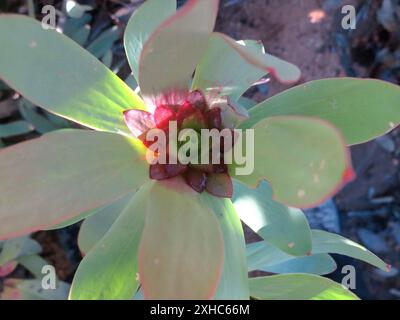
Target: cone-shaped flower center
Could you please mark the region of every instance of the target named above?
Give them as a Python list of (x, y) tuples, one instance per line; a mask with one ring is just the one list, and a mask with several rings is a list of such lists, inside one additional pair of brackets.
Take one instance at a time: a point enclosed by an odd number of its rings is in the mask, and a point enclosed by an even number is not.
[[(126, 123), (134, 135), (140, 139), (146, 147), (150, 148), (155, 143), (154, 139), (150, 139), (148, 133), (152, 130), (157, 129), (165, 134), (167, 144), (164, 149), (166, 152), (165, 162), (159, 162), (150, 165), (149, 172), (149, 178), (156, 180), (163, 180), (172, 178), (183, 174), (187, 183), (196, 191), (200, 193), (205, 190), (214, 195), (220, 197), (226, 197), (230, 198), (232, 195), (232, 183), (228, 173), (228, 169), (224, 161), (224, 155), (228, 148), (232, 148), (233, 144), (233, 138), (227, 143), (222, 136), (218, 135), (218, 157), (217, 162), (214, 155), (216, 145), (214, 141), (204, 149), (202, 143), (198, 143), (197, 150), (196, 161), (183, 164), (177, 156), (170, 153), (169, 145), (172, 143), (176, 144), (178, 153), (185, 144), (191, 142), (173, 141), (174, 137), (169, 136), (171, 123), (174, 123), (178, 137), (182, 130), (190, 130), (200, 138), (204, 129), (219, 133), (223, 130), (221, 114), (221, 109), (217, 107), (210, 108), (203, 94), (199, 91), (194, 91), (188, 94), (184, 102), (176, 105), (172, 104), (163, 104), (157, 105), (153, 114), (138, 110), (129, 110), (124, 113)], [(200, 160), (201, 155), (209, 161)]]

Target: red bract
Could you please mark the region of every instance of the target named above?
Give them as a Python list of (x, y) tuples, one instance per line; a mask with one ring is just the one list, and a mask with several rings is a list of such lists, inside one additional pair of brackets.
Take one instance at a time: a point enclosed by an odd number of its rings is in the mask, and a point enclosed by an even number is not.
[(206, 118), (212, 128), (222, 129), (222, 126), (221, 109), (217, 107), (207, 111), (205, 117), (206, 115)]
[[(169, 140), (168, 130), (170, 121), (177, 121), (178, 131), (184, 129), (195, 129), (198, 133), (202, 129), (214, 129), (223, 130), (221, 111), (219, 107), (210, 108), (204, 96), (200, 91), (196, 90), (187, 94), (187, 96), (183, 103), (177, 104), (161, 104), (156, 106), (153, 114), (145, 111), (133, 110), (128, 110), (124, 112), (124, 118), (128, 127), (132, 132), (134, 136), (139, 138), (146, 147), (150, 147), (155, 141), (148, 141), (146, 137), (148, 131), (155, 128), (163, 130), (166, 133), (167, 143), (166, 149), (168, 150)], [(226, 166), (223, 162), (223, 155), (226, 150), (222, 142), (220, 155), (220, 164), (194, 164), (184, 165), (179, 163), (169, 163), (170, 157), (167, 150), (167, 164), (151, 164), (149, 170), (149, 178), (155, 180), (166, 180), (181, 175), (185, 175), (185, 181), (196, 191), (200, 193), (206, 190), (210, 193), (218, 197), (225, 197), (230, 198), (232, 195), (232, 183)], [(212, 146), (209, 151), (211, 152)]]
[(204, 191), (206, 187), (207, 179), (207, 173), (199, 170), (192, 169), (190, 170), (189, 170), (185, 176), (186, 181), (188, 184), (190, 186), (196, 191), (200, 193)]
[(157, 106), (156, 111), (155, 109), (154, 116), (155, 126), (162, 129), (167, 128), (170, 121), (176, 120), (176, 114), (173, 106), (167, 105), (159, 105), (161, 106)]

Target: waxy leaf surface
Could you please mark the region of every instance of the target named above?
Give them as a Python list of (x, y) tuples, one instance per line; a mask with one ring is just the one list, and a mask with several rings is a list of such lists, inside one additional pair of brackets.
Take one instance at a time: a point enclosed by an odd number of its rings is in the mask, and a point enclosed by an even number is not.
[(125, 208), (111, 227), (104, 236), (84, 258), (80, 264), (75, 274), (70, 293), (69, 298), (73, 300), (108, 300), (121, 299), (128, 300), (132, 298), (137, 290), (139, 285), (138, 268), (137, 262), (138, 254), (138, 249), (144, 225), (146, 210), (146, 206), (149, 199), (151, 182), (147, 182), (129, 201)]
[(310, 273), (322, 275), (323, 274), (328, 274), (332, 272), (336, 269), (336, 263), (327, 253), (313, 254), (309, 256), (292, 256), (280, 250), (276, 247), (265, 242), (265, 241), (248, 244), (246, 250), (249, 271), (259, 270), (274, 273)]
[[(391, 267), (374, 254), (361, 245), (354, 242), (339, 235), (320, 230), (312, 230), (312, 250), (311, 254), (331, 253), (345, 255), (360, 260), (386, 271)], [(256, 269), (265, 265), (269, 265), (273, 262), (281, 262), (288, 261), (279, 252), (271, 249), (271, 246), (264, 241), (253, 243), (247, 246), (247, 252), (250, 265), (252, 269)]]
[(249, 299), (248, 277), (246, 256), (245, 249), (245, 241), (241, 222), (234, 208), (230, 199), (223, 199), (214, 197), (204, 192), (201, 197), (207, 207), (211, 209), (217, 218), (223, 235), (224, 243), (224, 263), (220, 282), (214, 298), (224, 300), (245, 300)]
[(299, 80), (301, 74), (299, 69), (295, 66), (289, 63), (272, 56), (264, 53), (262, 43), (251, 41), (241, 41), (237, 42), (231, 38), (221, 33), (213, 33), (209, 41), (207, 49), (196, 70), (192, 85), (192, 89), (200, 89), (206, 92), (217, 90), (220, 95), (229, 95), (232, 99), (237, 100), (243, 93), (263, 76), (270, 72), (281, 81), (286, 82), (295, 82)]
[(166, 20), (152, 33), (145, 44), (141, 53), (139, 65), (139, 83), (142, 95), (148, 97), (155, 97), (172, 91), (187, 90), (191, 78), (196, 66), (206, 49), (209, 37), (214, 27), (218, 8), (219, 0), (189, 0), (177, 13)]
[(124, 211), (133, 195), (131, 193), (112, 203), (97, 209), (93, 210), (92, 214), (84, 220), (80, 228), (78, 236), (78, 245), (81, 253), (86, 254), (99, 242), (111, 227), (121, 213)]
[(52, 132), (40, 138), (22, 143), (0, 150), (0, 238), (12, 237), (42, 229), (65, 222), (82, 213), (97, 208), (138, 189), (148, 178), (148, 167), (143, 154), (143, 146), (136, 140), (110, 133), (104, 133), (85, 130), (62, 130)]
[(124, 123), (122, 112), (127, 109), (144, 108), (144, 102), (129, 87), (98, 60), (72, 40), (54, 30), (43, 30), (41, 23), (25, 16), (13, 15), (0, 15), (0, 42), (2, 46), (0, 53), (0, 76), (7, 84), (33, 103), (63, 117), (97, 130), (129, 134), (128, 130)]
[(300, 256), (305, 255), (311, 251), (311, 231), (304, 213), (298, 209), (288, 207), (272, 200), (272, 189), (266, 182), (262, 182), (257, 189), (251, 189), (238, 182), (235, 182), (233, 203), (242, 221), (262, 237), (266, 241), (272, 244), (288, 254)]
[(144, 2), (141, 6), (134, 11), (126, 27), (124, 37), (124, 43), (127, 56), (131, 69), (136, 81), (138, 81), (139, 61), (142, 50), (145, 43), (148, 39), (151, 33), (166, 19), (176, 11), (176, 0), (149, 0)]
[(344, 78), (337, 78), (313, 81), (294, 87), (259, 104), (249, 111), (250, 118), (241, 124), (241, 128), (250, 128), (263, 119), (267, 117), (282, 115), (298, 115), (319, 117), (330, 122), (343, 132), (347, 143), (351, 145), (362, 143), (384, 134), (400, 124), (400, 87), (390, 83), (379, 80)]
[(151, 189), (151, 198), (147, 202), (145, 227), (140, 245), (139, 260), (139, 274), (145, 299), (210, 299), (215, 295), (220, 279), (223, 263), (223, 240), (218, 221), (213, 212), (199, 201), (200, 195), (189, 187), (182, 178), (178, 178), (154, 183)]
[(342, 286), (342, 285), (331, 280), (320, 276), (308, 274), (290, 274), (286, 275), (279, 275), (249, 279), (251, 296), (258, 299), (267, 300), (360, 300), (357, 296)]
[(274, 200), (292, 207), (301, 208), (313, 207), (323, 202), (335, 194), (343, 185), (351, 180), (354, 175), (351, 165), (349, 153), (342, 136), (333, 126), (322, 120), (315, 118), (296, 116), (278, 116), (262, 120), (254, 126), (254, 146), (250, 145), (249, 152), (247, 159), (254, 155), (254, 170), (249, 175), (236, 175), (237, 169), (231, 166), (231, 173), (238, 180), (252, 187), (256, 187), (261, 179), (267, 180), (272, 187)]

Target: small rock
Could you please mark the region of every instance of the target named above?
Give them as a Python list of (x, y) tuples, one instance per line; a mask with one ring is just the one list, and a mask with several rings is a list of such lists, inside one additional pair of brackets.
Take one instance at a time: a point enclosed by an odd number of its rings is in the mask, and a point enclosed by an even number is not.
[(386, 253), (390, 251), (389, 247), (386, 243), (384, 239), (382, 239), (379, 235), (372, 232), (366, 229), (362, 228), (363, 229), (359, 229), (357, 233), (359, 238), (366, 247), (375, 253)]

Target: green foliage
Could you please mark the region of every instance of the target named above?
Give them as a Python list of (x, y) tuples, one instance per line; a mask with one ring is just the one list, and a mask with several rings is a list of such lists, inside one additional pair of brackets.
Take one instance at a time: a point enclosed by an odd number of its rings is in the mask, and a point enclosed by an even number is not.
[(256, 189), (250, 189), (237, 181), (234, 186), (235, 192), (233, 199), (234, 206), (237, 210), (242, 221), (261, 236), (266, 241), (277, 247), (281, 250), (295, 256), (303, 256), (311, 251), (311, 232), (306, 218), (301, 210), (287, 207), (279, 203), (272, 200), (272, 190), (268, 184), (264, 182)]
[(369, 141), (392, 130), (400, 124), (400, 113), (398, 101), (400, 101), (400, 91), (398, 86), (378, 80), (367, 79), (338, 78), (334, 79), (326, 79), (314, 81), (295, 87), (264, 101), (250, 110), (250, 118), (241, 124), (241, 128), (251, 128), (258, 122), (267, 117), (289, 115), (314, 116), (329, 121), (342, 131), (348, 144), (357, 144)]
[(315, 275), (303, 274), (289, 274), (287, 275), (277, 275), (273, 276), (250, 279), (250, 292), (251, 296), (257, 299), (274, 300), (349, 300), (358, 300), (358, 297), (342, 286), (329, 279)]
[(235, 170), (231, 170), (232, 176), (251, 187), (255, 187), (263, 178), (270, 183), (273, 190), (274, 200), (295, 207), (302, 208), (313, 207), (323, 202), (331, 196), (351, 178), (352, 174), (349, 152), (339, 131), (334, 127), (322, 119), (298, 116), (277, 116), (266, 118), (257, 123), (254, 127), (254, 169), (251, 174), (243, 175), (237, 175)]
[[(182, 299), (358, 299), (353, 294), (338, 284), (319, 276), (333, 271), (336, 266), (329, 253), (344, 254), (386, 270), (387, 266), (382, 260), (358, 244), (337, 235), (310, 229), (300, 208), (315, 206), (336, 193), (353, 175), (347, 144), (360, 143), (381, 135), (399, 124), (399, 87), (375, 80), (339, 79), (319, 80), (290, 89), (257, 105), (241, 95), (255, 82), (269, 73), (284, 82), (296, 82), (300, 76), (298, 68), (266, 53), (262, 45), (255, 41), (236, 41), (213, 31), (218, 7), (218, 0), (191, 0), (175, 14), (175, 1), (148, 0), (130, 19), (124, 37), (125, 47), (133, 75), (124, 82), (106, 67), (113, 64), (112, 45), (119, 36), (119, 28), (108, 29), (98, 37), (89, 41), (91, 15), (86, 12), (89, 8), (77, 6), (63, 28), (65, 35), (42, 29), (40, 23), (23, 16), (0, 15), (0, 77), (25, 98), (20, 101), (19, 110), (25, 121), (0, 126), (0, 138), (35, 130), (46, 135), (41, 138), (0, 150), (0, 238), (12, 237), (38, 230), (64, 227), (84, 219), (79, 236), (79, 245), (85, 256), (76, 273), (69, 295), (70, 299), (131, 299), (135, 298)], [(233, 201), (195, 192), (179, 177), (163, 181), (149, 180), (148, 165), (145, 161), (145, 148), (139, 140), (131, 137), (122, 113), (128, 109), (153, 110), (160, 103), (180, 104), (175, 101), (191, 89), (201, 89), (209, 105), (219, 106), (235, 126), (254, 129), (254, 170), (248, 175), (236, 175), (237, 163), (229, 166), (235, 189)], [(3, 248), (0, 261), (7, 263), (16, 259), (36, 275), (43, 260), (26, 256), (26, 245), (32, 251), (35, 245), (27, 240), (18, 252), (11, 239)], [(31, 285), (18, 283), (23, 297), (48, 299), (36, 290), (38, 284), (36, 280)], [(264, 240), (246, 246), (240, 219)], [(247, 271), (259, 270), (284, 274), (248, 280)], [(56, 115), (98, 131), (70, 129), (57, 130), (71, 125)], [(66, 286), (61, 284), (59, 297), (65, 297)], [(89, 53), (78, 45), (88, 45)]]
[[(56, 288), (52, 290), (43, 290), (42, 285), (42, 279), (43, 277), (42, 268), (49, 263), (39, 255), (42, 250), (40, 244), (28, 236), (27, 236), (0, 241), (0, 278), (4, 277), (2, 289), (0, 293), (0, 300), (16, 299), (37, 300), (63, 300), (67, 298), (69, 289), (69, 284), (56, 279)], [(18, 265), (22, 266), (34, 276), (34, 279), (27, 280), (14, 278), (4, 278), (11, 275)]]

